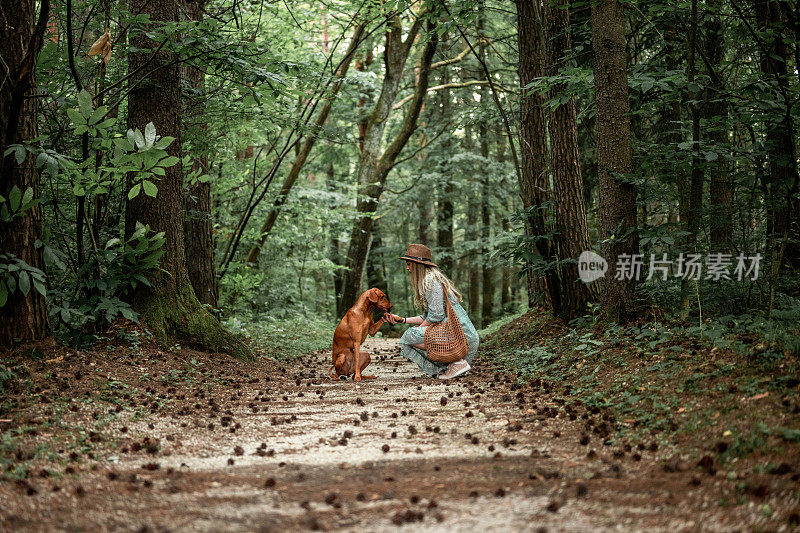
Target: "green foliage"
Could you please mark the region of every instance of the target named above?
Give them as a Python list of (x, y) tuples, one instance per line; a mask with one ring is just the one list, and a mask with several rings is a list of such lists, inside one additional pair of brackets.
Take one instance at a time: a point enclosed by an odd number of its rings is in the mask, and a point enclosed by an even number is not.
[(81, 338), (81, 333), (88, 324), (98, 327), (110, 323), (120, 316), (133, 321), (138, 321), (138, 316), (123, 299), (141, 285), (150, 286), (147, 274), (158, 267), (159, 259), (163, 254), (164, 232), (152, 233), (147, 226), (137, 224), (137, 228), (129, 240), (123, 241), (117, 238), (108, 241), (103, 251), (93, 254), (90, 260), (79, 271), (77, 284), (73, 290), (77, 290), (77, 297), (71, 292), (54, 289), (51, 293), (50, 315), (64, 327), (64, 333), (73, 337)]
[(17, 290), (23, 295), (27, 296), (32, 289), (44, 295), (46, 294), (45, 281), (45, 275), (41, 270), (31, 266), (12, 254), (6, 253), (0, 253), (0, 307), (5, 305), (9, 297), (14, 294)]
[(333, 335), (336, 324), (332, 322), (313, 315), (284, 318), (278, 318), (268, 315), (248, 315), (244, 313), (240, 313), (225, 322), (225, 326), (234, 333), (244, 334), (251, 338), (261, 347), (259, 354), (268, 357), (281, 360), (297, 358), (314, 351), (330, 349)]

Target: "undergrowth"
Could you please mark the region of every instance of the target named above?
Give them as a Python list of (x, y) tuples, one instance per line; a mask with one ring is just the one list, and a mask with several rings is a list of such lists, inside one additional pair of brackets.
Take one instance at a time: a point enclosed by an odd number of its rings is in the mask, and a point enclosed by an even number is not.
[(590, 406), (613, 410), (618, 420), (617, 432), (611, 439), (647, 434), (659, 434), (665, 439), (676, 436), (702, 443), (703, 439), (722, 439), (729, 442), (728, 456), (737, 457), (800, 440), (800, 432), (784, 425), (786, 419), (797, 422), (800, 409), (796, 393), (800, 378), (800, 364), (796, 349), (800, 340), (797, 322), (786, 313), (776, 313), (769, 319), (752, 315), (725, 316), (698, 326), (687, 326), (673, 320), (626, 327), (615, 325), (600, 331), (593, 329), (590, 320), (578, 320), (566, 325), (539, 309), (503, 324), (492, 324), (483, 331), (493, 331), (482, 347), (495, 366), (514, 371), (522, 381), (540, 379), (562, 385), (566, 396)]
[(227, 320), (225, 326), (234, 333), (242, 333), (253, 339), (258, 354), (276, 359), (293, 359), (314, 351), (330, 348), (336, 324), (331, 321), (309, 315), (301, 317), (283, 318), (277, 318), (266, 315), (249, 315), (242, 314)]

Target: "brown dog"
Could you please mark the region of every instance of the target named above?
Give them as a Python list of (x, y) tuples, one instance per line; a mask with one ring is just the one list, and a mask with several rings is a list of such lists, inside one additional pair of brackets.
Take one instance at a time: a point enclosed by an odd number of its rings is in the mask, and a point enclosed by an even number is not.
[(361, 346), (368, 335), (374, 336), (385, 321), (382, 317), (377, 323), (373, 318), (373, 309), (377, 308), (382, 311), (387, 312), (391, 309), (392, 305), (381, 290), (372, 288), (363, 293), (356, 302), (347, 312), (337, 327), (334, 333), (332, 352), (332, 366), (329, 372), (331, 379), (338, 379), (342, 376), (354, 375), (355, 382), (363, 379), (375, 379), (373, 375), (362, 376), (361, 373), (371, 361), (369, 353), (362, 351)]

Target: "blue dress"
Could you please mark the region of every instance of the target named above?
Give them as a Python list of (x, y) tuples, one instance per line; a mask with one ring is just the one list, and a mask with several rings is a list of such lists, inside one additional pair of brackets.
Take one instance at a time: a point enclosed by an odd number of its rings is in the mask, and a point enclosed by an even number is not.
[[(399, 341), (402, 356), (417, 364), (425, 374), (432, 377), (448, 367), (447, 363), (434, 362), (428, 358), (425, 351), (414, 347), (414, 345), (424, 343), (424, 335), (426, 327), (413, 326), (406, 330)], [(446, 310), (444, 302), (444, 292), (440, 283), (429, 275), (425, 282), (425, 295), (428, 306), (420, 317), (432, 323), (437, 323), (446, 320)], [(468, 363), (472, 362), (479, 345), (478, 333), (463, 307), (452, 292), (448, 290), (448, 297), (466, 337), (469, 347), (469, 351), (465, 359)]]

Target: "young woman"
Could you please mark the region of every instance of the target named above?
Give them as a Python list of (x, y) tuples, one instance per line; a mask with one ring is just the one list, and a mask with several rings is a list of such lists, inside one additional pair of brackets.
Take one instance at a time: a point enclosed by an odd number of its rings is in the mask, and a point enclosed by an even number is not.
[[(400, 338), (401, 354), (418, 365), (424, 373), (432, 377), (436, 376), (440, 379), (452, 379), (467, 372), (478, 348), (479, 338), (476, 330), (460, 303), (462, 296), (455, 288), (452, 282), (432, 261), (431, 252), (428, 247), (420, 244), (410, 244), (406, 254), (400, 258), (406, 261), (406, 269), (410, 274), (415, 306), (424, 311), (421, 316), (403, 317), (389, 313), (384, 314), (386, 320), (391, 323), (403, 323), (413, 325)], [(446, 320), (446, 311), (442, 282), (446, 288), (449, 300), (460, 322), (469, 346), (468, 355), (463, 359), (450, 364), (435, 362), (427, 357), (424, 344), (425, 327)]]

